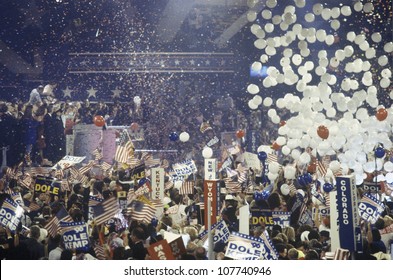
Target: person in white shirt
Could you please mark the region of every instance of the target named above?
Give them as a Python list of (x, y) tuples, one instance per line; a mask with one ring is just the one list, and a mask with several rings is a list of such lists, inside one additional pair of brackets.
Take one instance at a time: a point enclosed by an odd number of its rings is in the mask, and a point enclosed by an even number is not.
[(42, 104), (41, 94), (43, 93), (44, 89), (45, 88), (41, 85), (39, 85), (39, 86), (31, 91), (29, 100), (29, 104), (33, 105), (37, 105), (38, 106)]
[(55, 101), (55, 97), (54, 90), (56, 88), (57, 84), (56, 82), (50, 82), (50, 83), (46, 85), (43, 89), (43, 93), (42, 93), (44, 100), (45, 100), (50, 103), (50, 102)]

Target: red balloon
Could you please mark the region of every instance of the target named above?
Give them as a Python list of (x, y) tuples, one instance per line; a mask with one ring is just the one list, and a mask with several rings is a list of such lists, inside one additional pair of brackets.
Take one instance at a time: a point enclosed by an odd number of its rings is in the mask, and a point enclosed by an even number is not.
[(317, 130), (317, 132), (318, 136), (322, 138), (323, 139), (327, 139), (329, 136), (329, 132), (328, 128), (322, 125), (320, 125)]
[(136, 131), (134, 130), (138, 130), (139, 126), (139, 124), (134, 122), (130, 125), (131, 130)]
[(237, 131), (236, 134), (237, 138), (241, 138), (245, 136), (245, 134), (244, 130), (241, 129)]
[(276, 152), (277, 151), (282, 147), (280, 145), (276, 143), (276, 142), (275, 140), (272, 144), (271, 148), (272, 146), (272, 150), (273, 148)]
[(96, 115), (93, 120), (94, 124), (99, 127), (103, 127), (105, 124), (105, 120), (102, 116), (98, 115)]
[(386, 119), (388, 115), (388, 111), (384, 108), (380, 108), (380, 110), (379, 108), (376, 114), (376, 118), (380, 121), (382, 121)]
[(315, 173), (316, 171), (316, 162), (314, 161), (312, 162), (308, 165), (307, 170), (309, 173)]
[(284, 120), (280, 121), (280, 127), (284, 126), (285, 124), (286, 126), (286, 122), (287, 121)]

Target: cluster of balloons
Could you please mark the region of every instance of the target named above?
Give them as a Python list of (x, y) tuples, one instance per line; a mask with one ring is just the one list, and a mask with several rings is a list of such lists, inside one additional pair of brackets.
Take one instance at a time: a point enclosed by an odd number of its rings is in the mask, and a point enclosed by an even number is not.
[(176, 132), (171, 132), (169, 135), (169, 139), (174, 142), (180, 140), (181, 142), (185, 142), (189, 141), (190, 137), (189, 133), (185, 132), (180, 133), (180, 135)]
[[(312, 165), (310, 170), (316, 169), (312, 157), (336, 156), (337, 160), (331, 163), (323, 180), (327, 182), (334, 181), (334, 172), (340, 169), (342, 174), (348, 174), (350, 168), (355, 173), (357, 184), (362, 184), (368, 173), (383, 171), (385, 175), (379, 174), (377, 180), (391, 182), (393, 177), (392, 162), (387, 160), (386, 150), (392, 150), (393, 108), (385, 108), (378, 98), (377, 93), (384, 90), (388, 98), (393, 99), (393, 91), (388, 92), (392, 76), (389, 64), (389, 56), (393, 51), (393, 42), (385, 42), (383, 47), (378, 46), (384, 41), (380, 32), (363, 33), (358, 31), (360, 26), (352, 25), (356, 30), (350, 30), (339, 39), (345, 44), (343, 48), (337, 47), (333, 52), (309, 46), (313, 44), (326, 45), (329, 50), (334, 50), (336, 37), (334, 33), (311, 24), (316, 20), (327, 22), (334, 31), (339, 29), (348, 22), (346, 18), (354, 13), (365, 16), (373, 11), (374, 7), (372, 2), (363, 3), (359, 1), (339, 7), (331, 6), (327, 3), (316, 3), (311, 6), (305, 6), (305, 0), (295, 0), (293, 5), (288, 5), (283, 9), (273, 9), (277, 6), (278, 0), (267, 0), (265, 9), (258, 16), (257, 0), (249, 0), (247, 18), (252, 23), (251, 32), (255, 37), (254, 46), (262, 52), (259, 61), (254, 61), (251, 66), (253, 70), (260, 70), (274, 56), (280, 65), (267, 67), (267, 76), (259, 83), (254, 82), (247, 86), (247, 92), (253, 97), (248, 101), (249, 109), (256, 110), (262, 104), (269, 108), (267, 114), (273, 123), (280, 124), (277, 137), (272, 145), (272, 149), (279, 150), (286, 156), (291, 156), (297, 164), (303, 166)], [(261, 87), (266, 88), (274, 87), (281, 85), (289, 86), (288, 94), (274, 102), (270, 97), (260, 97)], [(287, 165), (284, 169), (284, 176), (288, 179), (295, 179), (296, 169)], [(290, 111), (291, 117), (283, 125), (277, 109)], [(269, 169), (269, 178), (273, 178), (276, 174)], [(337, 76), (336, 72), (344, 72), (343, 76)], [(380, 142), (383, 146), (374, 149)], [(304, 151), (310, 148), (311, 154)], [(303, 14), (305, 21), (300, 20)], [(370, 115), (370, 109), (375, 111)]]

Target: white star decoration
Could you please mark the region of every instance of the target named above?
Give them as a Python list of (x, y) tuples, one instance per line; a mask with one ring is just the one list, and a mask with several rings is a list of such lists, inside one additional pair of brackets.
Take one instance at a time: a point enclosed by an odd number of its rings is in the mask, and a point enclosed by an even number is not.
[(65, 90), (62, 90), (64, 95), (63, 94), (63, 98), (67, 98), (66, 97), (72, 98), (71, 93), (72, 92), (74, 91), (72, 90), (70, 90), (68, 86), (67, 86)]
[(92, 87), (88, 90), (86, 91), (89, 93), (88, 98), (92, 97), (97, 98), (96, 95), (97, 90), (96, 90)]
[(120, 94), (122, 91), (117, 88), (115, 90), (111, 90), (112, 94), (113, 92), (112, 98), (117, 98), (115, 97), (120, 98)]

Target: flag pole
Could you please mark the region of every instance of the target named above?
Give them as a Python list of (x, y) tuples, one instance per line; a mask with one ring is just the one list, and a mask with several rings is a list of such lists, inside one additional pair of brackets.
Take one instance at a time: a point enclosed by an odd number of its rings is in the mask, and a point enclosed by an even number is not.
[(210, 260), (214, 260), (214, 250), (213, 237), (211, 227), (211, 213), (212, 215), (211, 206), (211, 200), (209, 199), (207, 199), (207, 210), (208, 228), (208, 259)]

